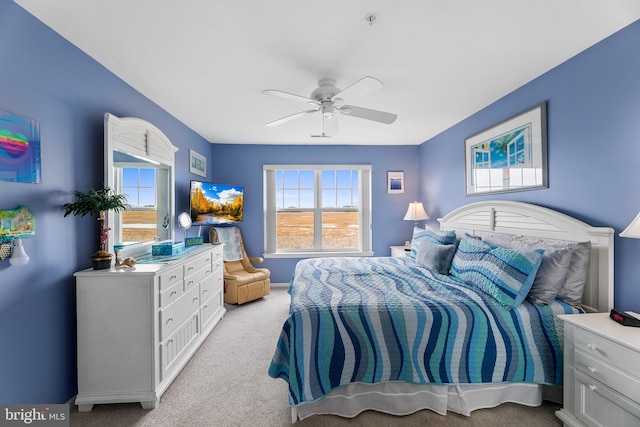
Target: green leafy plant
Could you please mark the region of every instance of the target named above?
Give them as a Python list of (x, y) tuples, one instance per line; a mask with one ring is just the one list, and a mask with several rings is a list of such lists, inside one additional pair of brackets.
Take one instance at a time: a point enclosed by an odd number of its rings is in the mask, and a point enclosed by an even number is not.
[(100, 223), (100, 243), (99, 250), (92, 255), (92, 259), (100, 265), (98, 268), (94, 263), (94, 269), (108, 268), (112, 258), (110, 253), (105, 250), (109, 229), (104, 229), (105, 212), (108, 211), (120, 212), (129, 208), (125, 194), (117, 194), (108, 187), (95, 190), (91, 188), (86, 192), (74, 191), (72, 201), (63, 205), (64, 215), (65, 217), (71, 214), (75, 216), (98, 215), (98, 220)]
[(71, 214), (75, 216), (84, 216), (88, 214), (96, 215), (106, 211), (112, 210), (117, 213), (128, 208), (127, 199), (125, 194), (115, 194), (113, 190), (108, 187), (96, 190), (91, 188), (86, 192), (74, 191), (72, 202), (63, 205), (64, 213), (65, 217)]

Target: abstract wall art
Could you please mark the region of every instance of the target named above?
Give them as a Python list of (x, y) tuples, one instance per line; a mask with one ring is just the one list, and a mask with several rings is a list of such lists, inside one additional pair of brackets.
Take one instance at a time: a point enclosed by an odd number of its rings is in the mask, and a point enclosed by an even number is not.
[(27, 183), (41, 183), (41, 162), (39, 121), (0, 110), (0, 180)]

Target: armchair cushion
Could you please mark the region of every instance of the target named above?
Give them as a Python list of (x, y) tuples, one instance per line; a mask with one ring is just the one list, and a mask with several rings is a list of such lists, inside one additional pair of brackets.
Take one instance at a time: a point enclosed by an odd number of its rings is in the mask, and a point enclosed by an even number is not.
[(248, 257), (245, 251), (239, 227), (212, 227), (209, 232), (209, 242), (219, 241), (224, 244), (223, 254), (224, 282), (224, 302), (231, 304), (242, 304), (262, 297), (270, 293), (270, 270), (263, 268), (255, 268), (250, 262), (262, 262), (261, 258)]

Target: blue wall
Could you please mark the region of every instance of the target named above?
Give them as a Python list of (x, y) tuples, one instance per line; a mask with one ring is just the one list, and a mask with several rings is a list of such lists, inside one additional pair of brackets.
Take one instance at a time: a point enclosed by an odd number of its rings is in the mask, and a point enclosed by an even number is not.
[[(640, 74), (640, 20), (631, 25), (543, 75), (423, 144), (420, 149), (421, 167), (421, 199), (425, 201), (430, 212), (440, 216), (457, 207), (471, 202), (494, 198), (529, 202), (553, 208), (578, 218), (594, 226), (607, 226), (615, 229), (615, 307), (640, 312), (640, 271), (637, 266), (640, 255), (640, 240), (617, 237), (618, 233), (624, 229), (640, 210)], [(488, 196), (465, 196), (465, 186), (463, 149), (464, 139), (547, 100), (548, 114), (548, 167), (549, 187), (545, 189)]]
[(187, 183), (191, 176), (188, 169), (188, 149), (192, 148), (203, 154), (210, 155), (210, 144), (115, 76), (11, 1), (0, 0), (0, 109), (39, 120), (41, 136), (42, 184), (31, 184), (0, 181), (0, 209), (12, 209), (26, 204), (36, 216), (37, 225), (36, 236), (22, 241), (32, 261), (24, 267), (10, 267), (8, 259), (0, 262), (0, 403), (63, 403), (76, 394), (75, 318), (75, 289), (73, 275), (75, 271), (90, 267), (89, 255), (97, 249), (97, 220), (90, 218), (62, 217), (61, 205), (69, 200), (72, 190), (103, 186), (103, 116), (106, 111), (119, 116), (135, 116), (147, 119), (163, 130), (180, 150), (176, 154), (176, 179)]
[[(419, 146), (293, 146), (233, 145), (214, 144), (211, 157), (212, 177), (219, 182), (236, 185), (243, 185), (245, 189), (244, 201), (245, 207), (241, 228), (246, 249), (250, 256), (261, 256), (264, 250), (263, 188), (262, 165), (267, 164), (368, 164), (372, 166), (372, 243), (375, 254), (385, 256), (390, 254), (389, 245), (399, 245), (411, 238), (413, 223), (402, 219), (410, 202), (415, 200), (419, 193)], [(273, 283), (289, 283), (297, 259), (288, 259), (267, 259), (258, 266), (271, 269)], [(387, 181), (387, 171), (405, 171), (405, 194), (386, 194)]]

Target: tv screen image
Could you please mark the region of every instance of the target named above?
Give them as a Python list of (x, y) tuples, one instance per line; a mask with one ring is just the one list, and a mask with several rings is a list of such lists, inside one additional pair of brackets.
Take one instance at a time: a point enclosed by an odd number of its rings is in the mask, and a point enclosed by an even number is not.
[(237, 186), (192, 180), (190, 191), (190, 212), (193, 225), (209, 225), (230, 224), (241, 222), (243, 217), (243, 186)]

